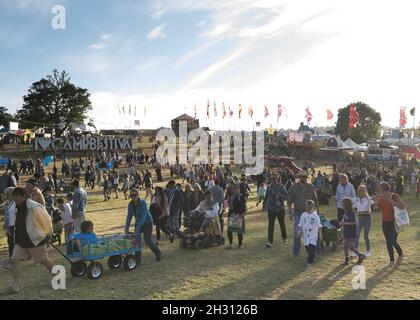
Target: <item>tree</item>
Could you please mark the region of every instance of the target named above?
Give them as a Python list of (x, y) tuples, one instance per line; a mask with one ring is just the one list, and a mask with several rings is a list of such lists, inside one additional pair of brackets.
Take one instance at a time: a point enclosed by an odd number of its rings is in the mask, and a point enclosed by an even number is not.
[[(335, 133), (340, 136), (344, 140), (350, 138), (357, 143), (362, 143), (367, 142), (372, 139), (376, 139), (379, 138), (380, 131), (381, 127), (381, 115), (376, 111), (368, 105), (362, 102), (356, 102), (358, 103), (353, 103), (344, 108), (340, 109), (338, 115), (338, 119), (336, 125)], [(355, 106), (360, 117), (358, 125), (353, 129), (350, 128), (349, 119), (350, 121), (350, 107)]]
[(84, 122), (87, 117), (87, 112), (92, 109), (90, 98), (90, 94), (87, 89), (81, 88), (71, 83), (69, 75), (64, 71), (53, 70), (53, 74), (46, 77), (37, 82), (33, 83), (29, 89), (27, 95), (23, 97), (24, 101), (23, 107), (17, 113), (17, 117), (25, 127), (32, 128), (40, 125), (54, 128), (56, 136), (60, 136), (74, 124), (79, 124)]
[(8, 109), (6, 107), (2, 106), (0, 108), (0, 125), (6, 128), (9, 128), (10, 122), (15, 120), (12, 114), (8, 113)]

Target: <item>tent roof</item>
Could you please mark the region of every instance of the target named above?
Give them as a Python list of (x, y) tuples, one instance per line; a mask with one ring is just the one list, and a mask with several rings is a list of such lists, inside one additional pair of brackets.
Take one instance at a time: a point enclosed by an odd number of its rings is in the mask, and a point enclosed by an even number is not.
[(196, 120), (195, 118), (190, 116), (186, 114), (182, 114), (182, 115), (172, 120), (178, 121), (183, 120)]
[(345, 141), (345, 144), (351, 147), (355, 148), (359, 147), (359, 145), (349, 138)]

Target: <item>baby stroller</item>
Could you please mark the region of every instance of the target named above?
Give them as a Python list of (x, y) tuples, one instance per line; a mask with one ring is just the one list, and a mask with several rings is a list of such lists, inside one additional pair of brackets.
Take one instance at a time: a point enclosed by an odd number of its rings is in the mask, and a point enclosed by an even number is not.
[(328, 247), (332, 244), (332, 250), (336, 252), (338, 244), (342, 243), (343, 241), (343, 233), (342, 229), (339, 224), (338, 221), (334, 220), (327, 220), (325, 216), (321, 213), (319, 213), (319, 217), (321, 221), (322, 227), (323, 225), (322, 232), (322, 237), (323, 245), (327, 246)]
[(225, 238), (221, 235), (209, 235), (206, 229), (211, 227), (211, 223), (212, 224), (218, 223), (219, 217), (213, 219), (209, 219), (205, 218), (204, 214), (196, 211), (192, 211), (184, 215), (184, 227), (185, 227), (180, 244), (181, 249), (189, 248), (193, 248), (197, 250), (210, 247), (217, 246), (221, 246), (225, 244)]

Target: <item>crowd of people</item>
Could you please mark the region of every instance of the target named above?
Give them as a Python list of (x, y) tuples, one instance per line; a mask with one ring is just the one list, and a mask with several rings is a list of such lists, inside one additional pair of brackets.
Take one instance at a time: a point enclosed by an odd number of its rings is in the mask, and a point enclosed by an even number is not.
[[(402, 249), (397, 240), (398, 234), (394, 226), (394, 207), (404, 209), (403, 194), (407, 192), (405, 175), (409, 175), (409, 192), (420, 194), (420, 178), (418, 173), (392, 169), (363, 163), (356, 167), (349, 167), (344, 164), (333, 165), (333, 175), (315, 171), (314, 162), (305, 162), (302, 171), (295, 175), (291, 169), (266, 168), (260, 175), (249, 177), (245, 176), (245, 167), (236, 172), (229, 166), (200, 165), (188, 166), (178, 164), (162, 166), (155, 162), (155, 156), (149, 156), (143, 152), (126, 154), (125, 160), (117, 153), (104, 153), (71, 161), (63, 160), (60, 177), (55, 162), (51, 173), (47, 173), (42, 161), (38, 159), (30, 166), (31, 160), (21, 161), (21, 169), (12, 171), (33, 176), (26, 181), (26, 188), (20, 188), (18, 180), (11, 183), (5, 191), (5, 229), (8, 239), (10, 261), (8, 267), (12, 269), (13, 285), (5, 291), (9, 294), (20, 292), (19, 263), (30, 257), (51, 269), (52, 264), (48, 257), (47, 248), (51, 233), (51, 208), (59, 210), (64, 228), (65, 241), (72, 239), (82, 239), (86, 233), (93, 233), (93, 222), (86, 223), (88, 196), (86, 189), (102, 188), (105, 202), (112, 200), (112, 193), (118, 199), (121, 191), (128, 201), (124, 232), (128, 233), (134, 219), (134, 233), (143, 235), (145, 244), (152, 250), (159, 262), (163, 257), (159, 247), (162, 235), (166, 235), (171, 244), (178, 237), (183, 237), (182, 228), (183, 217), (193, 211), (205, 213), (206, 228), (216, 235), (224, 235), (225, 228), (228, 239), (227, 249), (233, 249), (234, 234), (237, 234), (238, 250), (244, 245), (245, 223), (248, 207), (262, 205), (262, 210), (267, 213), (268, 227), (266, 249), (274, 247), (274, 235), (276, 220), (279, 222), (282, 241), (287, 242), (286, 209), (293, 224), (293, 238), (292, 251), (294, 256), (299, 256), (302, 242), (307, 252), (307, 266), (311, 267), (315, 262), (315, 257), (321, 242), (320, 205), (334, 199), (337, 206), (336, 222), (344, 231), (344, 265), (348, 265), (352, 254), (359, 264), (372, 255), (369, 235), (372, 224), (371, 214), (376, 210), (381, 211), (383, 231), (391, 263), (401, 263), (404, 255)], [(60, 181), (71, 179), (71, 192), (59, 197), (63, 190)], [(170, 179), (165, 186), (155, 186), (156, 182), (163, 182), (162, 170), (169, 171)], [(250, 203), (251, 182), (256, 184), (257, 203)], [(359, 238), (363, 232), (366, 252), (362, 253)], [(49, 196), (56, 199), (49, 205)], [(142, 190), (145, 195), (144, 199), (139, 196)], [(395, 260), (394, 249), (399, 256)], [(155, 241), (153, 237), (153, 228), (155, 228)], [(81, 182), (84, 177), (84, 188)]]

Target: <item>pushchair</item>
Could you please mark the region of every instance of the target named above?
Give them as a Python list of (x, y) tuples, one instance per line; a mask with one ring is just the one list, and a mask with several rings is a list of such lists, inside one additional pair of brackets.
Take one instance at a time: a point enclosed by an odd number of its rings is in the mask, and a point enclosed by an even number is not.
[(323, 226), (322, 231), (322, 244), (328, 247), (332, 244), (332, 250), (336, 252), (338, 244), (342, 243), (343, 241), (343, 231), (338, 222), (334, 220), (329, 221), (326, 218), (322, 213), (318, 213), (322, 226)]
[(219, 216), (213, 219), (209, 219), (205, 218), (204, 214), (196, 211), (192, 211), (184, 215), (184, 229), (181, 241), (180, 242), (180, 249), (193, 248), (197, 250), (214, 246), (221, 246), (225, 244), (225, 238), (221, 235), (209, 235), (207, 231), (211, 226), (219, 223)]

